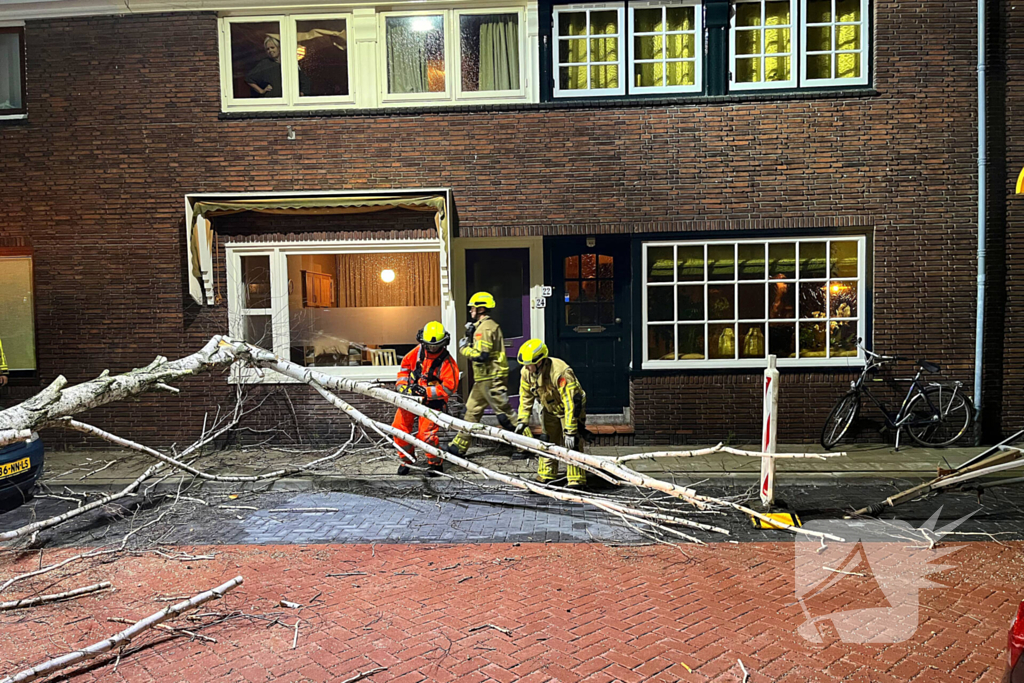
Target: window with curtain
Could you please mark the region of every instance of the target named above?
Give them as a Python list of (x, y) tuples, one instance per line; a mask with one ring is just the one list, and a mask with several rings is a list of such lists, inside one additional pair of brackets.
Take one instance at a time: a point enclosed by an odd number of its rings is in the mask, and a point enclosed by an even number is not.
[(644, 367), (763, 366), (768, 354), (776, 355), (780, 365), (810, 365), (851, 361), (860, 357), (856, 341), (865, 334), (865, 237), (838, 237), (832, 238), (694, 242), (652, 242), (643, 244)]
[(795, 86), (793, 63), (793, 19), (795, 15), (794, 1), (744, 0), (735, 2), (730, 37), (732, 52), (731, 83), (735, 89)]
[(624, 5), (620, 3), (597, 7), (578, 8), (574, 6), (558, 7), (554, 10), (554, 46), (555, 96), (566, 96), (622, 95), (626, 92), (624, 75), (625, 71), (624, 18)]
[(483, 93), (521, 90), (520, 71), (521, 67), (520, 50), (520, 17), (518, 13), (488, 14), (459, 13), (461, 93)]
[(629, 8), (632, 49), (630, 60), (632, 75), (629, 92), (634, 93), (681, 92), (699, 91), (701, 87), (702, 59), (702, 45), (701, 8), (699, 3), (664, 4), (660, 3), (631, 3)]
[(867, 84), (867, 51), (863, 42), (866, 32), (867, 0), (804, 0), (802, 23), (802, 44), (803, 66), (802, 83), (809, 85)]
[(25, 68), (23, 44), (24, 40), (24, 27), (0, 27), (0, 118), (17, 116), (23, 117), (26, 111), (25, 106)]
[(445, 65), (445, 23), (443, 13), (411, 16), (389, 16), (385, 18), (385, 37), (387, 76), (387, 90), (389, 94), (444, 93), (447, 88)]

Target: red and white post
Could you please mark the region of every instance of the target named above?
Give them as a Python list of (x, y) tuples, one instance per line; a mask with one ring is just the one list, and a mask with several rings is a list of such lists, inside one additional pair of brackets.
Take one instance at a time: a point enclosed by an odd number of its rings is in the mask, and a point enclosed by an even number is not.
[[(776, 355), (768, 355), (768, 365), (764, 372), (763, 393), (763, 418), (761, 450), (765, 453), (772, 454), (776, 452), (777, 438), (777, 423), (779, 384), (779, 373), (776, 367)], [(764, 506), (770, 506), (774, 501), (774, 493), (776, 458), (769, 456), (763, 456), (761, 461), (760, 484), (759, 492), (761, 501)]]

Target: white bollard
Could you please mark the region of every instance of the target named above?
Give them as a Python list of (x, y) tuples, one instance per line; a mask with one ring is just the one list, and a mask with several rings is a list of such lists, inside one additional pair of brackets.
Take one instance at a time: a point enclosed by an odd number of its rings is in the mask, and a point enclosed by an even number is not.
[[(775, 453), (777, 442), (777, 424), (779, 381), (779, 373), (776, 367), (776, 355), (768, 355), (768, 365), (764, 372), (763, 395), (763, 418), (761, 450), (766, 453)], [(763, 505), (770, 506), (774, 501), (774, 491), (776, 458), (763, 455), (761, 463), (760, 483), (759, 494)]]

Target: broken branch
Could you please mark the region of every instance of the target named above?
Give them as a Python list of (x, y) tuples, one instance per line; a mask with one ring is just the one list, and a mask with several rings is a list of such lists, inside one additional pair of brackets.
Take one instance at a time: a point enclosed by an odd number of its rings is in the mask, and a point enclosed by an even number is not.
[(102, 582), (96, 584), (60, 593), (47, 595), (0, 603), (0, 611), (19, 609), (54, 602), (71, 599), (110, 588), (112, 584), (109, 582)]

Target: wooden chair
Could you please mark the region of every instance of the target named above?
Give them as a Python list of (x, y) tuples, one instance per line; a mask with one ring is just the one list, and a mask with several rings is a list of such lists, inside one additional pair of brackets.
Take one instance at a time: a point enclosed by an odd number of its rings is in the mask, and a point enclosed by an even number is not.
[(398, 365), (397, 352), (393, 349), (366, 349), (371, 357), (372, 365), (377, 366), (394, 366)]

